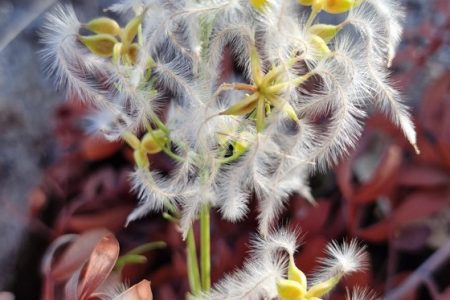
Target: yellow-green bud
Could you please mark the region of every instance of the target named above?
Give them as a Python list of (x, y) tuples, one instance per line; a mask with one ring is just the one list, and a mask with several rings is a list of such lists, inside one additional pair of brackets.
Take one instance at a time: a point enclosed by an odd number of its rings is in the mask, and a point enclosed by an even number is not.
[(355, 0), (326, 0), (326, 2), (323, 8), (326, 12), (333, 14), (336, 14), (343, 13), (351, 9), (355, 4)]
[(142, 15), (137, 16), (128, 22), (128, 23), (124, 29), (121, 37), (123, 42), (126, 47), (124, 48), (127, 48), (131, 45), (137, 34), (140, 26), (143, 20), (143, 14), (140, 14)]
[(109, 34), (115, 36), (115, 35), (119, 35), (121, 30), (119, 24), (114, 20), (110, 18), (104, 17), (101, 17), (93, 19), (86, 24), (85, 23), (85, 28), (89, 30), (98, 34)]
[(131, 64), (136, 64), (138, 58), (139, 52), (139, 46), (137, 43), (133, 43), (129, 48), (127, 53), (126, 54)]
[(299, 283), (295, 281), (291, 280), (281, 279), (277, 284), (277, 288), (278, 296), (283, 300), (303, 300), (305, 295), (306, 295), (306, 291), (303, 286)]
[(143, 149), (139, 149), (134, 151), (133, 155), (136, 165), (140, 168), (145, 168), (143, 169), (149, 168), (150, 164), (147, 155)]
[(220, 113), (222, 115), (244, 115), (251, 112), (252, 111), (256, 108), (257, 102), (259, 96), (258, 93), (254, 93), (228, 108), (228, 109)]
[(262, 11), (266, 5), (267, 5), (269, 1), (267, 0), (250, 0), (251, 5), (255, 8), (260, 11)]
[(365, 0), (309, 0), (298, 0), (299, 3), (306, 6), (312, 6), (312, 10), (317, 12), (323, 10), (329, 13), (334, 14), (342, 13), (347, 11), (356, 6), (361, 4)]
[(307, 280), (306, 276), (295, 264), (293, 257), (291, 257), (290, 260), (288, 268), (288, 279), (291, 280), (295, 281), (301, 284), (304, 289), (306, 290), (307, 288)]
[(113, 52), (114, 46), (118, 41), (114, 36), (107, 34), (97, 34), (99, 35), (85, 36), (79, 36), (80, 41), (93, 53), (99, 56), (108, 57), (112, 56)]
[(149, 154), (154, 154), (158, 153), (162, 151), (162, 147), (164, 147), (167, 142), (167, 139), (165, 134), (162, 130), (158, 129), (151, 132), (146, 133), (142, 139), (142, 143), (141, 144), (143, 149)]
[(312, 33), (309, 37), (309, 42), (312, 47), (313, 47), (314, 53), (313, 53), (317, 58), (321, 58), (331, 53), (331, 51), (328, 47), (327, 43), (319, 36)]
[(315, 285), (309, 289), (306, 295), (307, 298), (314, 297), (320, 298), (326, 294), (328, 294), (338, 283), (341, 278), (341, 276), (340, 275), (336, 275), (325, 281), (319, 283)]
[(315, 24), (309, 28), (309, 32), (320, 37), (326, 42), (327, 42), (331, 41), (342, 28), (341, 26), (337, 25), (319, 24)]

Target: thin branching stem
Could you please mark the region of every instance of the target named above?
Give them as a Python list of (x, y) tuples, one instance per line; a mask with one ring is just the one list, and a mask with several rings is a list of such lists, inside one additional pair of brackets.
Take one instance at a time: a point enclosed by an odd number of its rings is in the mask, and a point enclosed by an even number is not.
[(210, 277), (211, 271), (210, 245), (210, 209), (208, 204), (204, 204), (201, 209), (200, 214), (200, 239), (201, 247), (200, 251), (201, 261), (201, 276), (202, 290), (205, 292), (209, 292), (211, 285), (211, 281)]
[(197, 255), (194, 232), (192, 226), (191, 227), (188, 232), (187, 237), (186, 245), (187, 245), (186, 251), (187, 255), (187, 266), (188, 278), (191, 292), (194, 296), (199, 294), (201, 291), (201, 286)]

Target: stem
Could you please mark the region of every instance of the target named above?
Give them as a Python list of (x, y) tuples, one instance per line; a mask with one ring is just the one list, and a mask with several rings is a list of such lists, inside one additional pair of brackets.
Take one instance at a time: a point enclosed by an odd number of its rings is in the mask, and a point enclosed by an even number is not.
[(187, 255), (187, 268), (189, 283), (191, 291), (194, 296), (198, 295), (201, 291), (200, 278), (197, 255), (196, 250), (195, 239), (193, 230), (192, 225), (188, 232), (187, 239), (187, 247), (186, 251)]
[(312, 9), (308, 19), (306, 23), (306, 28), (311, 27), (312, 24), (316, 17), (319, 12), (320, 11), (313, 8)]
[[(167, 127), (161, 120), (154, 112), (150, 111), (150, 115), (151, 119), (156, 125), (157, 127), (167, 134), (171, 133), (170, 132), (170, 131)], [(145, 124), (148, 126), (149, 126), (149, 124)]]
[(201, 265), (201, 276), (202, 290), (205, 292), (209, 292), (211, 285), (210, 275), (211, 271), (210, 245), (210, 213), (208, 204), (204, 204), (201, 209), (200, 216), (200, 237), (201, 247), (200, 251)]

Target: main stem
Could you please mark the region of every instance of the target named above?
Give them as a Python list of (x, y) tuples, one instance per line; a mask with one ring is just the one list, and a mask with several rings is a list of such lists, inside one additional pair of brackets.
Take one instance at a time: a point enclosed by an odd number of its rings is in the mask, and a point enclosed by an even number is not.
[(201, 272), (201, 282), (203, 292), (209, 292), (211, 285), (211, 281), (210, 277), (211, 271), (210, 246), (210, 210), (208, 204), (204, 204), (201, 209), (200, 216), (200, 244), (201, 242), (200, 256), (201, 262), (200, 266)]
[(195, 238), (192, 225), (188, 232), (187, 239), (187, 247), (186, 251), (187, 257), (187, 267), (189, 283), (191, 292), (195, 296), (200, 294), (201, 290), (201, 284), (199, 271), (195, 240)]

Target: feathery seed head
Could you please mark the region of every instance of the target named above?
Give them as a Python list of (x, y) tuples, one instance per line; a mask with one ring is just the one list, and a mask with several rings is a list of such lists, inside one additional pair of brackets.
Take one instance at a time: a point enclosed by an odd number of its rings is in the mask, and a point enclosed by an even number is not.
[[(122, 28), (113, 19), (100, 17), (81, 24), (71, 7), (59, 6), (49, 15), (42, 38), (46, 48), (41, 52), (48, 72), (56, 77), (57, 85), (94, 106), (98, 112), (93, 117), (93, 129), (100, 131), (111, 139), (123, 138), (133, 149), (137, 167), (132, 175), (133, 186), (141, 203), (130, 216), (129, 221), (142, 217), (151, 211), (173, 210), (178, 212), (181, 227), (185, 236), (204, 205), (217, 207), (226, 220), (237, 221), (243, 219), (249, 211), (249, 202), (253, 194), (257, 195), (259, 232), (272, 240), (265, 245), (279, 245), (293, 256), (292, 243), (286, 243), (286, 236), (279, 235), (276, 242), (271, 232), (291, 193), (300, 193), (312, 201), (307, 179), (312, 172), (325, 169), (335, 164), (354, 147), (363, 129), (362, 123), (372, 104), (384, 112), (400, 127), (412, 145), (416, 145), (416, 134), (408, 110), (402, 101), (400, 93), (390, 85), (388, 67), (394, 55), (401, 33), (402, 12), (399, 5), (394, 0), (376, 0), (220, 1), (188, 1), (124, 0), (110, 8), (119, 13), (135, 12), (135, 16)], [(329, 290), (344, 275), (361, 269), (364, 265), (362, 252), (354, 241), (343, 245), (332, 244), (327, 251), (330, 257), (321, 262), (324, 266), (310, 288), (304, 287), (305, 297), (315, 297)], [(286, 258), (273, 260), (261, 250), (260, 261), (251, 263), (240, 275), (246, 279), (254, 275), (268, 285), (263, 288), (253, 280), (254, 299), (260, 295), (277, 297), (277, 281), (292, 280), (295, 284), (283, 281), (286, 286), (307, 286), (306, 278), (291, 261), (286, 278)], [(148, 154), (163, 152), (177, 163), (174, 170), (165, 176), (150, 168)], [(338, 24), (323, 24), (315, 18), (322, 11), (329, 13), (346, 13), (344, 21)], [(243, 72), (221, 74), (222, 64), (230, 60)], [(236, 280), (230, 280), (238, 299), (250, 290)], [(311, 6), (311, 10), (299, 9), (299, 4)], [(80, 35), (83, 27), (93, 34)]]

